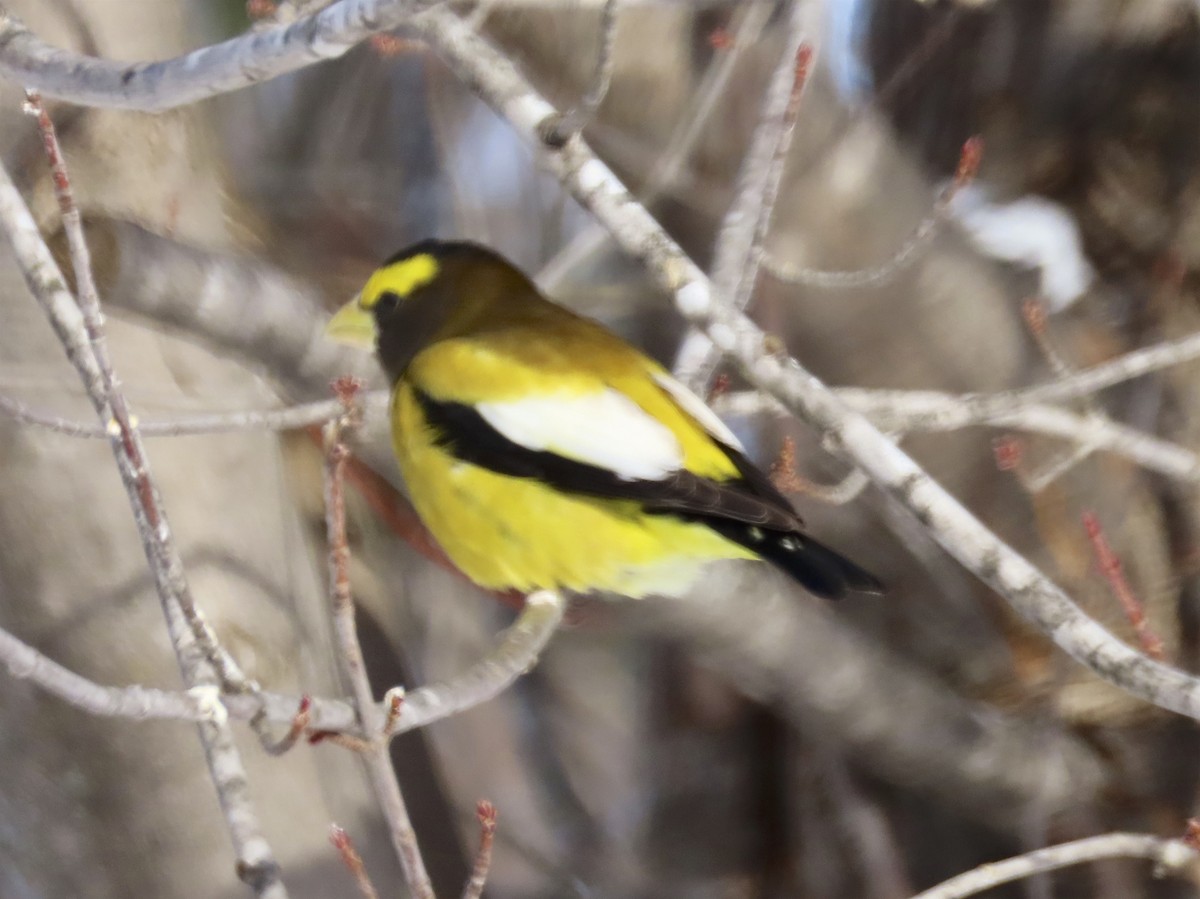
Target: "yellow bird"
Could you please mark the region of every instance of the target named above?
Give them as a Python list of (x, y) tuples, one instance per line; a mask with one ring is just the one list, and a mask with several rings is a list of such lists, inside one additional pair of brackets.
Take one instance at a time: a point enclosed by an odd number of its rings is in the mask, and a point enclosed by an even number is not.
[(609, 591), (630, 596), (685, 593), (707, 563), (723, 559), (767, 560), (782, 569), (815, 595), (837, 598), (850, 590), (880, 592), (877, 579), (807, 535), (791, 505), (747, 458), (737, 438), (704, 403), (658, 364), (606, 329), (546, 300), (524, 274), (494, 251), (468, 242), (424, 241), (397, 253), (373, 273), (359, 295), (335, 314), (326, 331), (334, 339), (375, 349), (392, 386), (390, 413), (394, 451), (417, 512), (452, 561), (472, 580), (488, 589)]

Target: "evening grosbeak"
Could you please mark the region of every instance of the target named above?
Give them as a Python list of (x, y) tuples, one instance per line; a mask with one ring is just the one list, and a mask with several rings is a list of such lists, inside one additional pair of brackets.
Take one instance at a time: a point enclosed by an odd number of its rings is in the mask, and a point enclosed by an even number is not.
[(473, 243), (429, 240), (399, 251), (372, 274), (360, 294), (335, 314), (326, 332), (335, 339), (375, 349), (391, 385), (390, 420), (394, 452), (418, 515), (455, 565), (472, 580), (490, 590), (608, 591), (632, 597), (685, 594), (707, 563), (724, 559), (767, 560), (780, 568), (814, 594), (834, 598), (851, 591), (880, 592), (877, 579), (805, 533), (800, 518), (766, 475), (748, 459), (738, 439), (706, 405), (662, 367), (610, 331), (547, 300), (524, 274), (495, 252)]

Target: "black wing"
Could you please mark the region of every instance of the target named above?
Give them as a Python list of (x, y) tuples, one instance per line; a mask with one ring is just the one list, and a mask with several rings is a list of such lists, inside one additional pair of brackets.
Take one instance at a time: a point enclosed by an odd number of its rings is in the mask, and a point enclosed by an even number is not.
[(728, 539), (747, 548), (788, 572), (810, 591), (820, 596), (839, 597), (849, 590), (883, 592), (877, 579), (803, 533), (800, 519), (767, 477), (736, 449), (720, 444), (740, 473), (742, 478), (720, 483), (680, 470), (661, 480), (624, 479), (608, 469), (569, 459), (551, 452), (526, 448), (502, 435), (470, 405), (439, 401), (414, 388), (414, 393), (428, 425), (434, 430), (436, 442), (461, 460), (508, 476), (534, 478), (563, 491), (603, 498), (634, 500), (650, 513), (671, 514), (702, 523)]

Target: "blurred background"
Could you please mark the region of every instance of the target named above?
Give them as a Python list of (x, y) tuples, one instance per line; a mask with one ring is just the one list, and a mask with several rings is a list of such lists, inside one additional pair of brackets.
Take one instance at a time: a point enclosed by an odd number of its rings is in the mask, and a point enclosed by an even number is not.
[[(814, 532), (884, 579), (889, 593), (821, 605), (762, 570), (728, 566), (692, 604), (578, 599), (538, 667), (498, 700), (395, 741), (393, 753), (438, 894), (460, 892), (477, 842), (476, 800), (495, 802), (500, 824), (489, 896), (900, 899), (987, 860), (1114, 829), (1178, 836), (1197, 809), (1200, 744), (1195, 725), (1122, 694), (1055, 650), (931, 541), (920, 525), (871, 487), (836, 505), (820, 490), (849, 474), (806, 426), (760, 413), (729, 419), (761, 465), (794, 461), (793, 498)], [(1189, 0), (795, 0), (815, 55), (750, 313), (830, 385), (968, 392), (1017, 388), (1200, 328), (1195, 292), (1200, 264), (1200, 19)], [(386, 255), (425, 236), (473, 238), (499, 248), (564, 304), (602, 320), (670, 365), (686, 330), (668, 300), (536, 163), (529, 149), (413, 35), (400, 31), (289, 77), (159, 116), (52, 105), (82, 205), (102, 239), (94, 245), (115, 364), (140, 417), (259, 408), (320, 397), (340, 370), (372, 371), (370, 361), (313, 348), (323, 319)], [(88, 718), (17, 680), (0, 688), (0, 895), (7, 897), (240, 897), (226, 837), (191, 727)], [(325, 604), (320, 449), (308, 432), (154, 439), (149, 447), (197, 597), (247, 671), (274, 690), (339, 695)], [(584, 136), (698, 262), (707, 266), (792, 20), (791, 0), (621, 0), (617, 14), (612, 87)], [(1097, 564), (1080, 516), (1095, 513), (1175, 665), (1197, 669), (1197, 511), (1191, 486), (1059, 440), (980, 429), (903, 436), (903, 445), (967, 506), (1125, 640), (1134, 635)], [(0, 419), (0, 624), (66, 665), (105, 683), (177, 686), (178, 675), (108, 447)], [(351, 495), (355, 588), (373, 683), (417, 686), (446, 678), (480, 657), (514, 612), (424, 559), (394, 527), (396, 474), (369, 427), (359, 464), (381, 460)], [(248, 735), (244, 746), (255, 795), (293, 897), (353, 896), (355, 889), (325, 839), (332, 820), (353, 836), (382, 895), (404, 890), (358, 760), (327, 744), (268, 759)], [(217, 0), (9, 0), (30, 29), (56, 45), (119, 60), (164, 58), (322, 6)], [(587, 92), (601, 37), (599, 0), (487, 0), (463, 11), (562, 110)], [(83, 394), (3, 244), (0, 248), (0, 392), (84, 420)], [(1200, 428), (1196, 366), (1180, 365), (1073, 405), (1194, 448)], [(1112, 861), (1027, 880), (991, 896), (1135, 899), (1195, 896), (1197, 882), (1152, 879), (1146, 862)], [(49, 233), (58, 227), (38, 138), (13, 84), (0, 85), (0, 153)], [(938, 204), (967, 139), (978, 134), (987, 148), (979, 177), (946, 208)], [(219, 309), (197, 308), (190, 300), (216, 272), (231, 291)], [(1030, 328), (1030, 308), (1046, 310), (1045, 328)]]

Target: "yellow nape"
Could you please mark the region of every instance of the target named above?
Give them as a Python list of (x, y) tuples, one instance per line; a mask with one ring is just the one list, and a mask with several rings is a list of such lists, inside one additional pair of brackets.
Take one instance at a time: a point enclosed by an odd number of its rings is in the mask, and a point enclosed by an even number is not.
[(334, 341), (369, 350), (374, 349), (376, 340), (376, 324), (373, 315), (363, 307), (359, 297), (355, 297), (338, 310), (327, 324), (325, 330), (325, 335)]
[(432, 254), (421, 253), (376, 270), (363, 288), (361, 295), (361, 303), (364, 309), (371, 310), (384, 294), (391, 293), (400, 298), (405, 298), (414, 291), (432, 282), (439, 274), (439, 264)]

